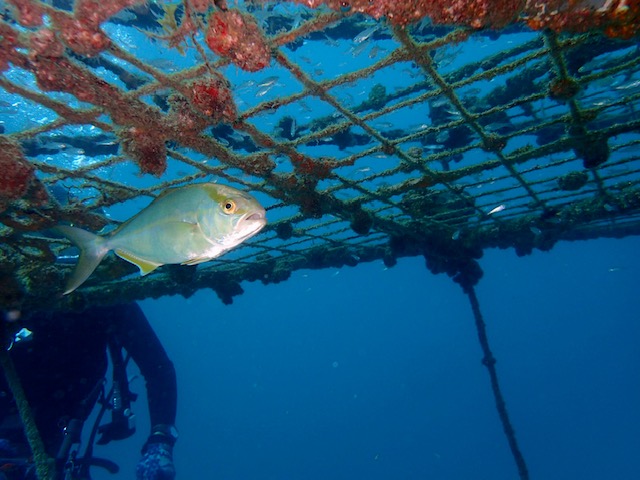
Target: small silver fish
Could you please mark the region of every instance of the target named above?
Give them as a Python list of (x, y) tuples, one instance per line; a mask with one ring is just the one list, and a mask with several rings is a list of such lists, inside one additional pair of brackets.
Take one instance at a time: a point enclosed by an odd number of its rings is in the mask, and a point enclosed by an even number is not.
[(351, 54), (354, 58), (360, 55), (370, 44), (371, 43), (367, 41), (362, 43), (361, 43), (354, 47), (352, 47), (346, 52), (350, 54)]
[(224, 185), (209, 183), (203, 183), (168, 189), (158, 196), (151, 204), (107, 236), (102, 237), (78, 228), (69, 226), (58, 226), (53, 229), (65, 236), (80, 249), (78, 265), (67, 283), (64, 294), (68, 294), (80, 286), (91, 274), (109, 251), (114, 250), (117, 255), (139, 267), (142, 276), (165, 264), (196, 265), (216, 258), (259, 232), (266, 224), (265, 210), (253, 197), (246, 193)]
[(376, 58), (380, 52), (384, 50), (384, 49), (376, 45), (374, 45), (370, 51), (368, 55), (369, 58), (372, 59)]
[(448, 131), (447, 130), (443, 130), (437, 134), (435, 140), (439, 143), (443, 143), (447, 141), (450, 137), (450, 135)]
[(426, 129), (429, 128), (429, 125), (425, 123), (417, 125), (413, 125), (409, 127), (409, 131), (413, 133), (421, 131)]
[(487, 215), (492, 215), (496, 213), (498, 213), (506, 209), (506, 205), (502, 204), (500, 205), (499, 205), (488, 212)]
[(256, 82), (253, 80), (247, 80), (241, 84), (233, 88), (236, 90), (234, 91), (241, 92), (245, 91), (255, 86)]
[(295, 136), (297, 128), (297, 123), (295, 119), (296, 118), (293, 118), (291, 123), (290, 132), (289, 131), (291, 140), (292, 139), (296, 137)]
[(423, 148), (430, 151), (436, 151), (444, 149), (443, 145), (431, 144), (427, 145), (423, 145)]
[(627, 82), (615, 87), (617, 90), (621, 90), (632, 89), (638, 87), (640, 87), (640, 80), (632, 80), (634, 81)]
[(279, 78), (278, 76), (271, 76), (266, 78), (259, 82), (258, 82), (257, 86), (260, 87), (274, 86), (277, 82)]
[(353, 43), (357, 45), (362, 43), (366, 41), (377, 31), (380, 26), (380, 25), (377, 24), (365, 30), (360, 33), (354, 38)]
[(261, 97), (267, 94), (276, 84), (271, 84), (260, 87), (260, 89), (256, 92), (255, 96), (257, 97)]

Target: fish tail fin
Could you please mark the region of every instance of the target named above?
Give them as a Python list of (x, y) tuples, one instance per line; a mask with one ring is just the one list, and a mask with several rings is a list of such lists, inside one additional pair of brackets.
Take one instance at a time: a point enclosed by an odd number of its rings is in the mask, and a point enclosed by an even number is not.
[(53, 230), (68, 238), (80, 251), (78, 263), (72, 275), (67, 282), (63, 295), (69, 294), (81, 285), (94, 271), (109, 250), (106, 240), (99, 236), (79, 228), (68, 226), (56, 226)]

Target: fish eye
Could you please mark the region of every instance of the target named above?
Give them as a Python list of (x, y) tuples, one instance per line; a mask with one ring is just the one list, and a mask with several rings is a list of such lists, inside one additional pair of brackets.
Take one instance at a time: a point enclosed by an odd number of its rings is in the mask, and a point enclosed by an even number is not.
[(223, 213), (232, 214), (237, 210), (237, 206), (235, 202), (231, 200), (227, 200), (222, 203), (223, 211), (225, 212)]

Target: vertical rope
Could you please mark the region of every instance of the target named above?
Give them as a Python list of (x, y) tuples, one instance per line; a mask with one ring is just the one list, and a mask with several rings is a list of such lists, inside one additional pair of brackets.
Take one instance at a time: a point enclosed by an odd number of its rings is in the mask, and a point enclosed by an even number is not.
[(473, 286), (468, 284), (463, 284), (463, 289), (469, 298), (475, 321), (478, 335), (483, 354), (482, 362), (489, 371), (490, 379), (497, 410), (513, 456), (516, 463), (519, 474), (521, 480), (529, 480), (528, 470), (523, 456), (520, 450), (515, 436), (515, 432), (512, 426), (500, 388), (497, 373), (495, 366), (496, 361), (491, 351), (489, 344), (484, 321), (480, 309), (478, 300)]
[(0, 363), (4, 372), (7, 382), (17, 406), (33, 456), (35, 463), (37, 476), (39, 480), (55, 480), (55, 465), (53, 460), (47, 456), (44, 445), (41, 439), (19, 378), (12, 360), (8, 353), (4, 348), (0, 348)]

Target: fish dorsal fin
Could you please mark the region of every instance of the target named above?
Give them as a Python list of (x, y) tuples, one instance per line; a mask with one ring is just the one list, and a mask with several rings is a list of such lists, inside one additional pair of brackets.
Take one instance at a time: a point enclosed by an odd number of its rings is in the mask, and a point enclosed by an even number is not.
[(162, 265), (157, 263), (156, 263), (145, 260), (138, 257), (128, 252), (118, 249), (114, 251), (118, 256), (124, 259), (137, 266), (140, 270), (140, 275), (144, 276), (151, 272)]

